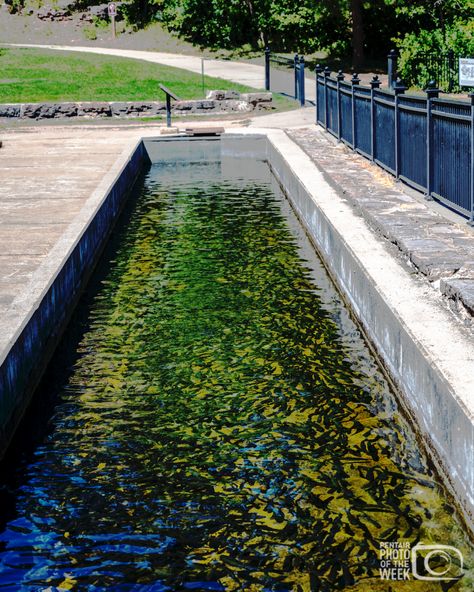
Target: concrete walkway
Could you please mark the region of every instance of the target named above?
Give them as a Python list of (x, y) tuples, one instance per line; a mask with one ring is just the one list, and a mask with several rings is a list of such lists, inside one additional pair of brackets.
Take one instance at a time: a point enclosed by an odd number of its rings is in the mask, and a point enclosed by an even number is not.
[[(29, 285), (53, 248), (79, 213), (86, 202), (106, 176), (130, 139), (136, 138), (138, 134), (151, 134), (151, 130), (114, 131), (108, 134), (94, 129), (56, 128), (26, 129), (2, 134), (3, 146), (0, 150), (0, 313), (3, 317), (7, 310), (15, 310), (15, 300), (21, 300), (23, 291), (30, 289)], [(1, 334), (5, 336), (5, 329), (3, 325)]]
[(420, 192), (412, 190), (376, 165), (339, 143), (320, 127), (313, 126), (308, 128), (289, 130), (288, 134), (309, 156), (334, 187), (350, 201), (376, 234), (382, 237), (392, 247), (394, 256), (403, 258), (406, 263), (434, 288), (440, 292), (445, 302), (464, 324), (474, 327), (474, 228), (468, 226), (465, 219), (435, 201), (426, 201)]
[[(182, 69), (201, 75), (202, 67), (204, 61), (204, 71), (206, 75), (241, 84), (257, 89), (263, 89), (265, 85), (265, 71), (264, 66), (249, 63), (226, 60), (204, 59), (194, 56), (158, 52), (79, 46), (49, 45), (21, 44), (8, 44), (9, 47), (26, 47), (64, 51), (72, 51), (105, 55), (141, 60)], [(279, 92), (293, 93), (294, 85), (293, 74), (278, 70), (272, 72), (272, 78)], [(315, 101), (315, 84), (314, 77), (307, 76), (305, 85), (307, 101)]]

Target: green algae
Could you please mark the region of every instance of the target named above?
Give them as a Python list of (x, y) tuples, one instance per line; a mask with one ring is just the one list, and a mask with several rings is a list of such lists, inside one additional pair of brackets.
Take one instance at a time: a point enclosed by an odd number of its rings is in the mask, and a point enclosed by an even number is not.
[(472, 547), (455, 512), (381, 375), (319, 266), (320, 285), (314, 284), (315, 263), (303, 262), (299, 245), (282, 212), (288, 208), (269, 180), (227, 178), (218, 165), (153, 166), (101, 290), (90, 303), (88, 327), (79, 344), (78, 354), (53, 418), (53, 431), (37, 449), (16, 495), (16, 515), (2, 534), (0, 589), (154, 590), (333, 591), (442, 591), (446, 583), (434, 581), (385, 582), (380, 579), (379, 544), (385, 541), (453, 545), (462, 552), (468, 571), (450, 590), (472, 590)]

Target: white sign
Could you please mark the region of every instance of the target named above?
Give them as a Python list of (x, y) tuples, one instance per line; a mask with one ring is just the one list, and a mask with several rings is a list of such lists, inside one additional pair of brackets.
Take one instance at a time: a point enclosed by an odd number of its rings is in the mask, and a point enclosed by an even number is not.
[(108, 4), (108, 13), (109, 17), (115, 17), (117, 14), (116, 8), (116, 4), (112, 2)]
[(474, 58), (459, 58), (459, 85), (463, 86), (474, 87)]

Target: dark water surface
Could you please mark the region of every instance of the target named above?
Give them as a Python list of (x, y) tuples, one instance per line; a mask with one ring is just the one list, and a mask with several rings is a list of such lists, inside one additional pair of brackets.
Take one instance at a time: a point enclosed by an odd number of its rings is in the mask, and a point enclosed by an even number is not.
[[(30, 453), (24, 453), (13, 478), (3, 477), (4, 521), (0, 538), (0, 590), (82, 590), (153, 591), (178, 590), (307, 591), (446, 590), (438, 581), (382, 582), (379, 576), (379, 543), (385, 541), (451, 545), (460, 549), (469, 568), (472, 564), (472, 549), (462, 527), (378, 369), (314, 255), (263, 163), (222, 161), (153, 165), (100, 288), (86, 303), (87, 320), (78, 321), (82, 334), (66, 380), (56, 388), (58, 399), (48, 432)], [(449, 589), (474, 590), (469, 573)]]

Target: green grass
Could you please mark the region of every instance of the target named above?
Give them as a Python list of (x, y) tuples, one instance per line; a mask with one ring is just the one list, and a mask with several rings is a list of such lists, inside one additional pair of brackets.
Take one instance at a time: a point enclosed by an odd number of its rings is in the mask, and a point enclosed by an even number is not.
[[(203, 98), (201, 76), (184, 70), (130, 59), (75, 52), (64, 52), (30, 49), (0, 49), (0, 103), (48, 102), (69, 101), (125, 101), (164, 100), (164, 94), (159, 88), (159, 82), (167, 86), (181, 98), (186, 99)], [(220, 79), (205, 76), (205, 89), (233, 89), (243, 92), (252, 92), (256, 90)], [(275, 106), (280, 110), (294, 108), (295, 102), (275, 95)]]

